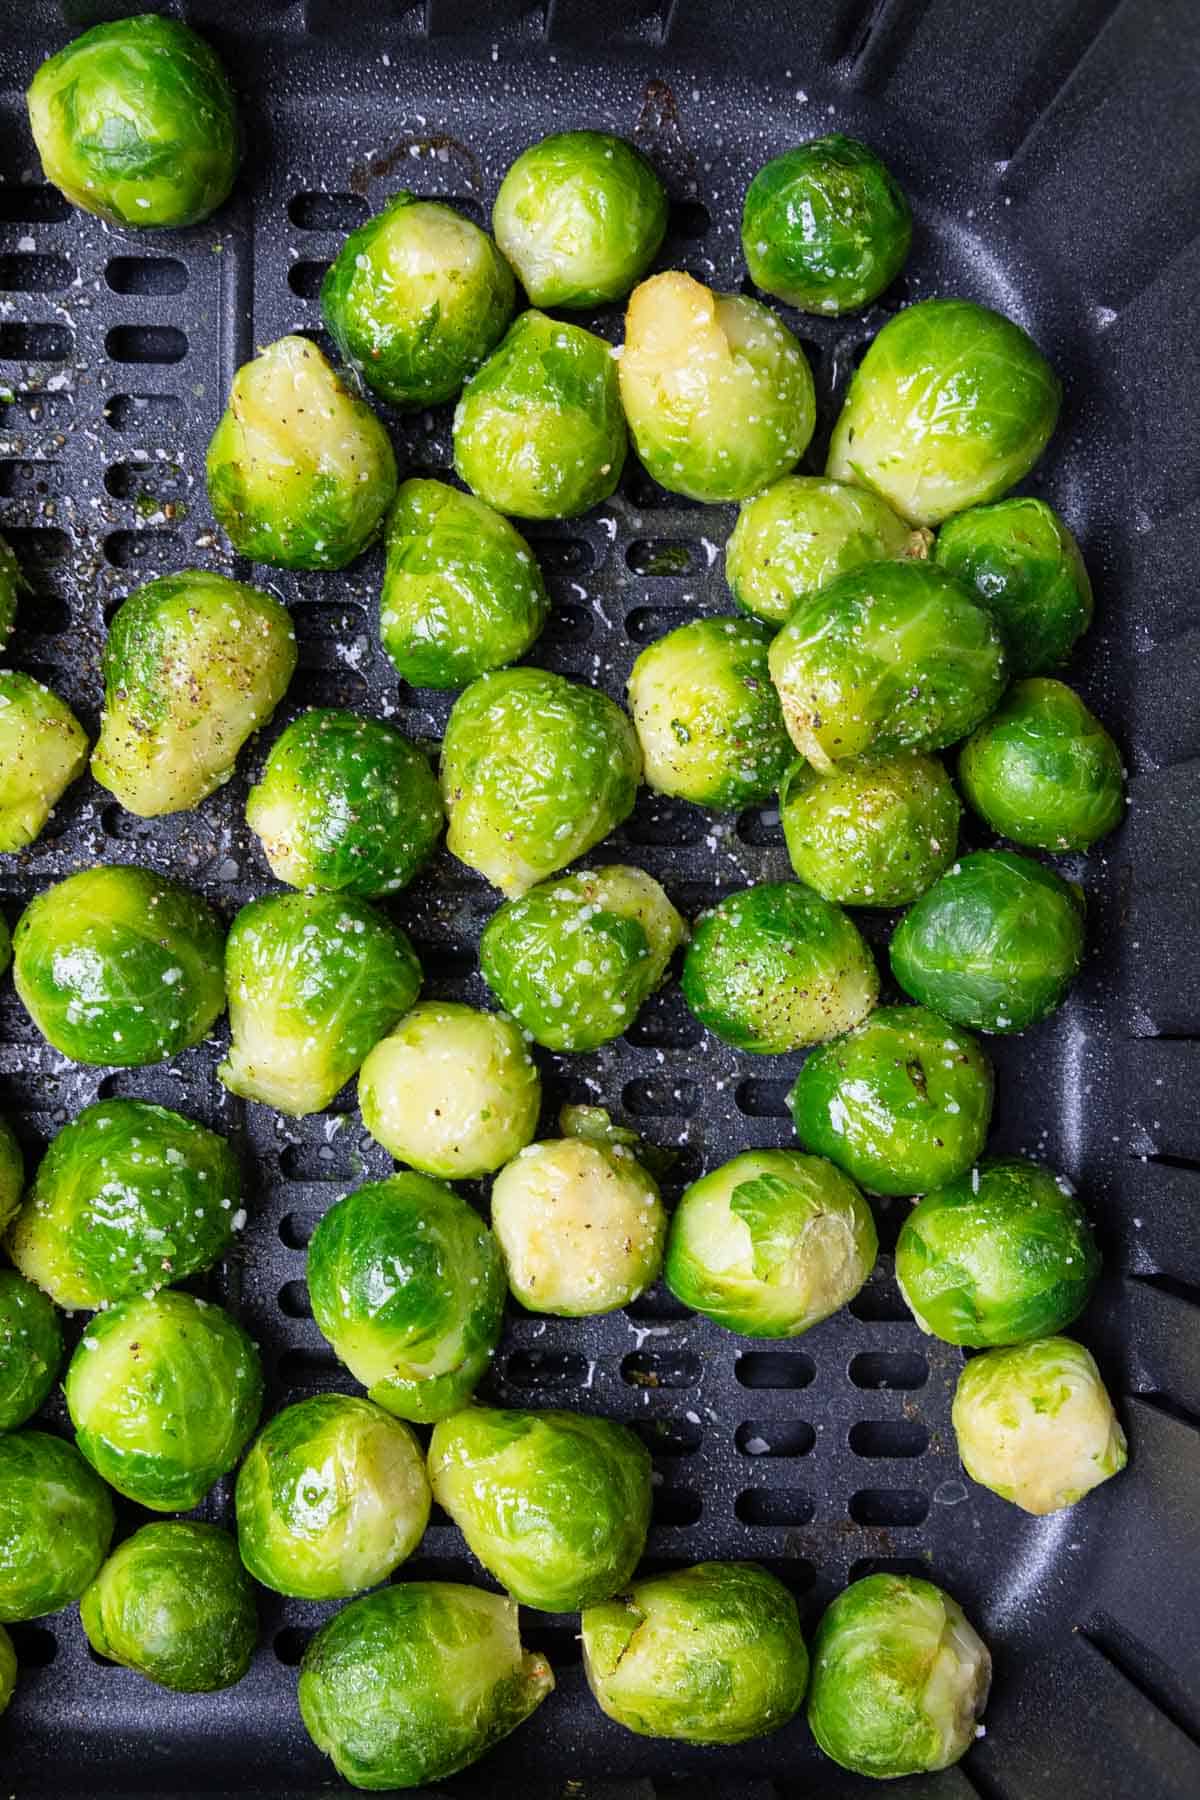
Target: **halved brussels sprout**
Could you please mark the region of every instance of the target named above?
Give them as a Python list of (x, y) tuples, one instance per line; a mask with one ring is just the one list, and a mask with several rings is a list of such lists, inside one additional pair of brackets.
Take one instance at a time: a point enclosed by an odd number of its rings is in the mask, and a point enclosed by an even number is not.
[(171, 1289), (124, 1303), (94, 1315), (70, 1361), (63, 1387), (80, 1452), (117, 1492), (156, 1512), (188, 1511), (200, 1503), (216, 1480), (233, 1468), (259, 1420), (263, 1394), (263, 1375), (257, 1347), (223, 1308)]
[(57, 1314), (51, 1301), (33, 1285), (14, 1271), (0, 1268), (0, 1434), (22, 1425), (39, 1410), (52, 1388), (63, 1356), (63, 1340)]
[(787, 1723), (801, 1707), (807, 1683), (809, 1664), (795, 1601), (783, 1584), (755, 1562), (711, 1562), (638, 1580), (625, 1595), (585, 1608), (581, 1622), (585, 1673), (593, 1695), (604, 1712), (627, 1729), (642, 1735), (702, 1744), (732, 1744), (763, 1735)]
[(634, 290), (627, 309), (625, 342), (619, 363), (620, 392), (637, 455), (651, 476), (668, 491), (708, 502), (741, 500), (783, 475), (796, 464), (812, 437), (816, 415), (812, 376), (801, 345), (767, 306), (741, 294), (717, 294), (684, 272), (674, 271), (653, 276)]
[(879, 1780), (944, 1769), (957, 1761), (972, 1744), (987, 1701), (991, 1676), (991, 1655), (955, 1601), (934, 1584), (913, 1576), (878, 1574), (855, 1581), (834, 1599), (821, 1620), (814, 1642), (807, 1720), (820, 1748), (840, 1766)]
[(431, 1500), (423, 1453), (410, 1427), (367, 1399), (325, 1392), (283, 1409), (267, 1424), (247, 1454), (238, 1475), (236, 1493), (238, 1543), (244, 1565), (259, 1582), (280, 1593), (311, 1600), (346, 1598), (385, 1581), (414, 1551), (426, 1528)]
[(237, 552), (253, 560), (291, 569), (328, 570), (345, 568), (375, 539), (397, 490), (397, 468), (389, 435), (370, 407), (346, 386), (317, 346), (307, 338), (291, 334), (268, 345), (235, 373), (227, 406), (207, 449), (206, 478), (212, 512)]
[(932, 554), (938, 563), (975, 590), (996, 616), (1015, 675), (1040, 674), (1065, 662), (1078, 638), (1090, 626), (1094, 606), (1092, 588), (1077, 542), (1061, 518), (1043, 501), (1024, 495), (967, 510), (944, 522)]
[(498, 347), (467, 384), (455, 412), (453, 428), (455, 470), (471, 490), (498, 511), (529, 519), (571, 518), (607, 499), (617, 487), (627, 451), (627, 434), (611, 346), (592, 332), (530, 309), (520, 314)]
[(46, 178), (77, 206), (114, 224), (142, 228), (181, 227), (198, 223), (220, 206), (232, 187), (238, 164), (238, 129), (234, 97), (222, 65), (207, 42), (183, 23), (149, 13), (95, 25), (41, 64), (27, 92), (30, 123)]
[(905, 993), (950, 1021), (997, 1034), (1019, 1032), (1051, 1014), (1061, 1003), (1081, 963), (1084, 946), (1084, 904), (1082, 894), (1051, 869), (1013, 852), (984, 850), (959, 859), (905, 914), (893, 935), (890, 950), (892, 972)]
[(355, 1787), (374, 1790), (420, 1787), (470, 1766), (527, 1718), (554, 1688), (554, 1676), (545, 1658), (521, 1648), (516, 1604), (505, 1596), (450, 1582), (402, 1582), (351, 1602), (319, 1631), (303, 1655), (297, 1696), (304, 1723), (317, 1748), (330, 1757), (341, 1776)]
[(987, 1160), (947, 1185), (925, 1195), (904, 1221), (896, 1249), (896, 1279), (920, 1329), (949, 1343), (977, 1347), (1010, 1345), (1058, 1331), (1073, 1321), (1085, 1307), (1100, 1270), (1100, 1255), (1082, 1206), (1068, 1182), (1042, 1166), (1020, 1158)]
[(12, 1698), (16, 1683), (18, 1671), (17, 1660), (11, 1637), (4, 1627), (0, 1625), (0, 1716), (4, 1713)]
[(0, 852), (15, 852), (36, 841), (64, 792), (86, 769), (89, 745), (86, 733), (65, 702), (34, 678), (20, 671), (0, 670)]
[(398, 1417), (429, 1423), (462, 1407), (488, 1366), (499, 1338), (505, 1294), (503, 1267), (493, 1234), (468, 1204), (443, 1183), (413, 1172), (359, 1187), (335, 1203), (320, 1220), (309, 1244), (307, 1278), (314, 1319), (335, 1352), (378, 1404)]
[(145, 1525), (119, 1544), (80, 1599), (80, 1616), (86, 1636), (96, 1654), (132, 1669), (158, 1685), (177, 1692), (206, 1693), (233, 1686), (247, 1673), (258, 1636), (254, 1592), (229, 1533), (211, 1524), (176, 1520)]
[(341, 895), (287, 893), (267, 896), (243, 907), (233, 921), (226, 944), (225, 971), (232, 1034), (228, 1054), (216, 1073), (228, 1090), (296, 1117), (323, 1111), (377, 1043), (416, 1000), (423, 974), (405, 932), (365, 902)]
[(872, 753), (839, 761), (823, 773), (804, 760), (794, 762), (780, 789), (781, 821), (791, 863), (796, 875), (830, 902), (876, 908), (904, 905), (916, 899), (950, 866), (956, 853), (961, 806), (949, 776), (938, 759), (911, 749), (890, 754)]
[(1027, 679), (1011, 687), (998, 708), (965, 743), (959, 759), (959, 778), (968, 802), (993, 829), (1020, 844), (1050, 850), (1085, 849), (1117, 827), (1124, 813), (1124, 773), (1120, 753), (1108, 732), (1072, 689), (1052, 679)]
[(522, 668), (486, 674), (464, 691), (450, 713), (442, 743), (441, 780), (448, 818), (447, 848), (510, 897), (520, 895), (600, 842), (632, 812), (643, 766), (632, 721), (612, 699), (595, 689), (542, 669)]
[(59, 1051), (79, 1063), (136, 1067), (165, 1059), (200, 1042), (224, 1008), (223, 929), (215, 913), (198, 895), (148, 870), (128, 865), (108, 865), (82, 870), (38, 894), (24, 910), (14, 933), (14, 979), (18, 994), (43, 1036)]
[(4, 1230), (19, 1209), (24, 1181), (24, 1159), (12, 1129), (4, 1119), (0, 1118), (0, 1231)]
[(4, 648), (12, 631), (20, 595), (27, 587), (14, 552), (5, 538), (0, 535), (0, 651)]
[(292, 887), (372, 898), (400, 890), (411, 881), (435, 849), (444, 821), (439, 787), (425, 754), (387, 722), (336, 709), (309, 709), (292, 722), (274, 743), (260, 779), (247, 796), (246, 821), (260, 840), (272, 873)]
[(191, 570), (153, 580), (128, 597), (113, 617), (103, 655), (105, 698), (100, 735), (92, 757), (92, 773), (129, 811), (144, 817), (193, 808), (231, 777), (239, 751), (252, 733), (267, 722), (287, 689), (297, 661), (295, 634), (286, 609), (272, 596), (213, 572)]
[(1057, 421), (1061, 390), (1056, 375), (1034, 342), (1018, 325), (992, 310), (965, 299), (932, 299), (907, 307), (890, 319), (877, 335), (855, 373), (832, 437), (826, 473), (875, 490), (912, 524), (930, 526), (979, 503), (997, 498), (1028, 474), (1044, 450)]
[(53, 1613), (78, 1599), (103, 1562), (113, 1533), (114, 1515), (109, 1490), (71, 1444), (36, 1429), (0, 1434), (0, 1621), (24, 1621)]

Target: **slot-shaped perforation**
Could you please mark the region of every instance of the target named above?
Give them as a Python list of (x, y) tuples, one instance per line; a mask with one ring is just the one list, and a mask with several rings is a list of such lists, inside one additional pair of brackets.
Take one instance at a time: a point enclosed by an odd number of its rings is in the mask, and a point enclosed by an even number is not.
[(756, 1527), (797, 1527), (809, 1523), (814, 1516), (815, 1506), (812, 1496), (805, 1490), (793, 1487), (783, 1488), (755, 1488), (744, 1489), (736, 1498), (734, 1508), (736, 1516), (745, 1524)]
[(0, 291), (42, 294), (62, 292), (71, 285), (75, 274), (73, 266), (66, 258), (56, 255), (19, 252), (14, 254), (0, 255)]
[(929, 1367), (924, 1355), (915, 1350), (865, 1351), (853, 1357), (849, 1366), (849, 1375), (853, 1384), (861, 1389), (912, 1391), (924, 1386), (929, 1376)]
[(647, 1389), (685, 1389), (697, 1386), (700, 1380), (701, 1367), (699, 1358), (691, 1352), (663, 1347), (659, 1349), (643, 1349), (630, 1352), (621, 1361), (621, 1374), (624, 1381), (631, 1386)]
[(124, 324), (112, 327), (106, 335), (105, 344), (106, 353), (112, 361), (124, 364), (169, 365), (178, 363), (188, 355), (189, 343), (186, 333), (176, 325)]
[(738, 1356), (735, 1365), (735, 1376), (740, 1385), (750, 1389), (795, 1391), (806, 1387), (813, 1381), (816, 1371), (814, 1361), (805, 1352), (782, 1350), (743, 1352)]
[(124, 295), (141, 295), (151, 297), (175, 296), (184, 292), (188, 285), (188, 271), (185, 263), (176, 258), (165, 256), (118, 256), (109, 260), (105, 270), (105, 282), (114, 292)]
[(812, 1450), (815, 1443), (815, 1429), (809, 1422), (798, 1419), (787, 1418), (772, 1420), (748, 1420), (739, 1425), (735, 1434), (735, 1446), (741, 1455), (752, 1458), (791, 1458), (805, 1456)]
[(928, 1495), (915, 1489), (864, 1489), (852, 1495), (849, 1504), (850, 1517), (861, 1525), (875, 1527), (914, 1527), (920, 1525), (928, 1515), (930, 1503)]
[(26, 323), (9, 319), (0, 324), (0, 360), (32, 362), (59, 362), (67, 360), (74, 354), (75, 336), (73, 330), (65, 324), (48, 322)]

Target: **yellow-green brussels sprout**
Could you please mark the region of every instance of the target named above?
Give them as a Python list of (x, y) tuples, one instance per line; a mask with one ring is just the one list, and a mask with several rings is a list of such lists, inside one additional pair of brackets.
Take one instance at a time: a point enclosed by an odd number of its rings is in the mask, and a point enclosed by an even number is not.
[(14, 979), (19, 996), (44, 1037), (63, 1054), (78, 1062), (114, 1066), (138, 1066), (166, 1059), (201, 1041), (224, 1008), (223, 929), (216, 915), (200, 897), (181, 886), (141, 867), (111, 865), (80, 871), (37, 895), (22, 912), (14, 936)]
[(972, 1744), (987, 1700), (991, 1675), (991, 1655), (955, 1601), (934, 1584), (916, 1577), (878, 1574), (854, 1582), (833, 1601), (821, 1620), (813, 1646), (807, 1720), (820, 1748), (842, 1767), (870, 1777), (885, 1779), (944, 1769), (957, 1761)]
[(581, 1620), (585, 1674), (601, 1710), (631, 1732), (700, 1744), (734, 1744), (765, 1734), (787, 1723), (801, 1707), (808, 1678), (808, 1659), (794, 1598), (780, 1581), (754, 1562), (712, 1562), (636, 1581), (625, 1595), (586, 1607)]
[(18, 1671), (16, 1654), (9, 1633), (0, 1625), (0, 1716), (3, 1714), (11, 1700), (15, 1688)]
[(967, 508), (997, 498), (1023, 478), (1040, 458), (1057, 421), (1061, 390), (1055, 373), (1027, 333), (1003, 315), (965, 299), (934, 299), (905, 308), (883, 326), (854, 375), (832, 437), (826, 473), (875, 490), (912, 524), (931, 526)]
[(342, 895), (288, 893), (268, 896), (244, 906), (233, 921), (226, 944), (225, 971), (231, 1030), (229, 1052), (216, 1073), (228, 1090), (296, 1117), (323, 1111), (373, 1047), (414, 1002), (421, 986), (421, 968), (405, 933), (367, 903)]
[(423, 1454), (410, 1427), (367, 1399), (330, 1393), (315, 1395), (278, 1413), (256, 1439), (239, 1471), (236, 1492), (238, 1542), (244, 1565), (256, 1579), (277, 1592), (314, 1601), (349, 1597), (386, 1580), (414, 1551), (424, 1532), (432, 1503)]
[(143, 228), (180, 227), (200, 222), (222, 204), (233, 185), (239, 156), (235, 100), (222, 66), (207, 42), (185, 25), (154, 13), (98, 24), (41, 64), (26, 94), (31, 126), (46, 178), (75, 205), (114, 224)]
[(801, 345), (767, 306), (741, 294), (717, 294), (685, 273), (674, 271), (653, 276), (634, 290), (627, 310), (625, 343), (619, 364), (620, 392), (637, 455), (651, 476), (668, 491), (709, 502), (742, 500), (792, 469), (807, 447), (815, 425), (815, 399), (811, 373)]
[(1034, 678), (1015, 683), (994, 712), (963, 746), (959, 761), (959, 778), (968, 802), (993, 829), (1022, 845), (1051, 850), (1085, 849), (1114, 829), (1124, 813), (1124, 774), (1120, 754), (1111, 736), (1074, 691), (1055, 679)]
[(439, 786), (425, 754), (388, 723), (337, 709), (310, 709), (290, 724), (273, 745), (261, 778), (246, 798), (246, 821), (259, 838), (272, 873), (292, 887), (372, 898), (400, 890), (409, 883), (432, 854), (444, 823)]
[(486, 672), (518, 660), (530, 649), (546, 622), (550, 604), (541, 572), (527, 543), (511, 523), (484, 502), (439, 480), (413, 479), (402, 483), (387, 523), (387, 556), (381, 594), (380, 627), (383, 646), (401, 676), (416, 687), (461, 688)]
[(0, 1268), (0, 1433), (24, 1424), (39, 1409), (51, 1391), (62, 1359), (63, 1339), (54, 1305), (41, 1291), (14, 1271)]
[(24, 1180), (24, 1160), (19, 1146), (10, 1126), (0, 1117), (0, 1231), (4, 1230), (19, 1208)]
[(308, 1250), (307, 1278), (314, 1319), (333, 1349), (374, 1401), (398, 1417), (429, 1423), (462, 1407), (486, 1369), (499, 1339), (505, 1293), (503, 1268), (494, 1236), (465, 1200), (441, 1182), (416, 1173), (403, 1173), (349, 1192), (322, 1216)]
[(508, 1411), (471, 1406), (435, 1426), (429, 1448), (429, 1473), (434, 1497), (458, 1526), (485, 1569), (521, 1604), (548, 1612), (573, 1612), (610, 1596), (629, 1580), (644, 1549), (651, 1514), (652, 1466), (648, 1452), (630, 1428), (611, 1420), (561, 1411)]
[(1004, 637), (1013, 671), (1019, 675), (1040, 674), (1065, 662), (1075, 642), (1091, 623), (1094, 605), (1091, 584), (1077, 542), (1063, 521), (1045, 502), (1025, 495), (970, 509), (944, 522), (932, 554), (940, 565), (975, 589), (992, 611)]
[(233, 1468), (259, 1420), (264, 1380), (257, 1348), (241, 1326), (220, 1307), (171, 1289), (130, 1301), (94, 1315), (72, 1357), (63, 1384), (79, 1450), (117, 1492), (156, 1512), (188, 1511), (200, 1503), (216, 1480)]
[(596, 690), (543, 669), (523, 668), (489, 673), (468, 687), (451, 710), (442, 745), (441, 780), (448, 818), (447, 847), (509, 897), (520, 895), (600, 842), (632, 812), (643, 766), (632, 721), (612, 699)]
[(509, 266), (487, 234), (448, 205), (400, 189), (381, 211), (349, 235), (323, 281), (320, 299), (325, 322), (342, 356), (372, 389), (401, 408), (428, 407), (455, 397), (467, 377), (499, 342), (514, 312), (515, 283)]
[(743, 1152), (689, 1186), (672, 1218), (664, 1272), (668, 1287), (682, 1302), (730, 1330), (748, 1336), (774, 1338), (796, 1337), (844, 1306), (860, 1290), (874, 1266), (878, 1245), (872, 1212), (853, 1181), (823, 1157), (776, 1149)]
[(80, 1599), (80, 1617), (92, 1650), (168, 1689), (188, 1693), (206, 1693), (232, 1686), (247, 1673), (258, 1634), (253, 1586), (240, 1561), (235, 1542), (227, 1532), (210, 1524), (179, 1520), (146, 1524), (117, 1547)]
[(0, 1434), (0, 1621), (24, 1621), (52, 1613), (77, 1600), (102, 1564), (112, 1536), (114, 1517), (110, 1492), (71, 1444), (40, 1431), (27, 1430)]
[(66, 703), (36, 679), (20, 671), (0, 670), (0, 852), (19, 851), (37, 839), (66, 788), (87, 769), (88, 737)]
[(470, 489), (498, 511), (529, 519), (573, 518), (611, 496), (617, 485), (627, 452), (627, 434), (611, 346), (584, 328), (550, 318), (538, 310), (521, 312), (494, 353), (467, 384), (455, 412), (453, 429), (455, 469)]
[(844, 905), (883, 908), (907, 904), (920, 896), (951, 864), (956, 853), (961, 807), (950, 778), (939, 759), (909, 749), (889, 754), (873, 753), (840, 761), (823, 773), (804, 760), (793, 763), (780, 788), (781, 820), (790, 860), (797, 876), (828, 900)]
[(14, 552), (5, 538), (0, 535), (0, 651), (4, 648), (11, 633), (16, 615), (19, 597), (27, 586), (22, 575)]
[(505, 1596), (449, 1582), (403, 1582), (351, 1602), (320, 1630), (306, 1651), (300, 1670), (298, 1700), (304, 1723), (317, 1748), (331, 1757), (342, 1778), (359, 1789), (392, 1791), (440, 1780), (474, 1763), (530, 1715), (555, 1686), (552, 1671), (542, 1656), (522, 1650), (516, 1604)]

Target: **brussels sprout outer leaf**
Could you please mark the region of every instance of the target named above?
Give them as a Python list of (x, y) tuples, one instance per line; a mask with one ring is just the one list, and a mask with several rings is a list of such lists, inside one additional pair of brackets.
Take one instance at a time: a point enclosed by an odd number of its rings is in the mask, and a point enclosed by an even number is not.
[(1014, 675), (1041, 674), (1065, 662), (1079, 636), (1089, 627), (1093, 614), (1093, 591), (1079, 547), (1065, 524), (1044, 501), (1023, 495), (962, 512), (944, 522), (932, 554), (939, 565), (974, 589), (992, 612), (1004, 637)]
[(891, 907), (915, 901), (954, 860), (962, 808), (948, 775), (938, 759), (913, 750), (846, 758), (822, 773), (803, 760), (793, 763), (780, 788), (781, 824), (795, 875), (829, 901), (844, 905)]
[(1124, 814), (1124, 773), (1119, 750), (1107, 731), (1072, 690), (1056, 680), (1027, 679), (1011, 687), (995, 713), (979, 727), (963, 747), (959, 760), (959, 780), (970, 805), (997, 831), (1021, 845), (1052, 850), (1086, 849), (1115, 828)]
[(0, 852), (15, 852), (36, 841), (61, 796), (87, 767), (88, 739), (77, 719), (60, 698), (32, 677), (20, 671), (0, 670)]
[(53, 1613), (78, 1599), (98, 1570), (108, 1550), (115, 1520), (109, 1490), (71, 1444), (40, 1431), (27, 1430), (0, 1435), (0, 1622), (24, 1621)]
[(33, 1285), (11, 1270), (0, 1269), (0, 1433), (24, 1424), (37, 1411), (51, 1391), (63, 1358), (63, 1338), (57, 1315), (51, 1301)]

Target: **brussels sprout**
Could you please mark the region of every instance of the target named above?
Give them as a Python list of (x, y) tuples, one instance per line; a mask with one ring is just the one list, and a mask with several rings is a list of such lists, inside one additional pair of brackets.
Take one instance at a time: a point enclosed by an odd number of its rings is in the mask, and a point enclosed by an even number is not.
[(1067, 526), (1045, 502), (1025, 495), (969, 510), (947, 520), (939, 532), (933, 555), (938, 564), (973, 588), (993, 612), (1007, 648), (1012, 669), (1016, 675), (1040, 674), (1065, 662), (1075, 642), (1092, 623), (1094, 593), (1077, 543)]
[(18, 851), (36, 840), (66, 789), (87, 768), (88, 738), (66, 703), (36, 679), (20, 671), (0, 670), (0, 852)]
[(63, 1339), (54, 1305), (36, 1287), (11, 1270), (0, 1269), (0, 1433), (24, 1424), (39, 1409), (51, 1391), (62, 1359)]
[(164, 1290), (150, 1297), (128, 1301), (94, 1316), (69, 1363), (64, 1388), (79, 1450), (117, 1492), (154, 1511), (186, 1511), (198, 1505), (216, 1480), (233, 1468), (259, 1420), (264, 1381), (257, 1347), (224, 1309), (175, 1290)]
[(277, 1592), (317, 1601), (348, 1597), (383, 1582), (415, 1550), (427, 1525), (431, 1499), (422, 1451), (410, 1427), (366, 1399), (327, 1392), (288, 1407), (274, 1417), (253, 1444), (239, 1472), (236, 1491), (238, 1540), (243, 1562), (256, 1579)]
[(484, 1568), (521, 1604), (548, 1612), (573, 1612), (610, 1596), (630, 1579), (644, 1548), (651, 1515), (652, 1467), (648, 1452), (632, 1430), (615, 1421), (563, 1411), (506, 1411), (472, 1406), (437, 1424), (429, 1446), (429, 1467), (433, 1496), (459, 1527)]
[(685, 1001), (700, 1022), (736, 1048), (764, 1054), (782, 1053), (829, 1039), (857, 1025), (875, 1005), (879, 983), (874, 959), (853, 922), (839, 909), (799, 883), (762, 884), (730, 895), (698, 919), (684, 962), (681, 984)]
[(1082, 895), (1048, 867), (1008, 851), (984, 851), (961, 858), (902, 918), (890, 942), (892, 973), (906, 993), (947, 1020), (980, 1030), (1001, 1033), (1021, 1032), (1059, 1007), (1083, 957), (1084, 911)]
[(625, 1595), (585, 1608), (581, 1623), (585, 1672), (593, 1695), (604, 1712), (633, 1733), (701, 1744), (733, 1744), (757, 1737), (784, 1725), (796, 1714), (804, 1698), (809, 1664), (795, 1602), (784, 1585), (755, 1562), (710, 1562), (637, 1581)]
[(627, 434), (611, 346), (592, 332), (530, 309), (519, 315), (496, 350), (467, 384), (453, 417), (455, 471), (473, 492), (499, 511), (528, 519), (571, 518), (607, 499), (617, 487), (627, 451)]
[(222, 66), (207, 42), (186, 26), (156, 13), (97, 24), (41, 64), (27, 92), (30, 124), (46, 178), (75, 205), (114, 224), (143, 228), (180, 227), (199, 223), (223, 203), (233, 185), (238, 161), (238, 133), (234, 97)]
[(0, 1231), (4, 1230), (19, 1208), (24, 1180), (24, 1160), (19, 1146), (9, 1124), (0, 1117)]
[(657, 1278), (662, 1260), (667, 1221), (656, 1183), (625, 1145), (569, 1137), (530, 1144), (496, 1177), (491, 1193), (491, 1217), (513, 1295), (530, 1312), (570, 1317), (602, 1314), (627, 1305)]
[(213, 513), (237, 552), (256, 561), (293, 569), (326, 570), (345, 568), (376, 538), (397, 489), (396, 461), (388, 434), (369, 406), (348, 389), (314, 342), (291, 334), (265, 347), (234, 375), (227, 406), (209, 444), (206, 459), (207, 490)]
[(853, 1181), (827, 1160), (789, 1150), (767, 1149), (739, 1154), (689, 1186), (672, 1218), (665, 1263), (666, 1283), (679, 1300), (730, 1330), (756, 1338), (796, 1337), (844, 1306), (860, 1289), (874, 1266), (878, 1246), (873, 1214)]
[(4, 536), (0, 536), (0, 651), (4, 648), (11, 633), (16, 615), (20, 595), (27, 587), (14, 553)]
[(923, 893), (952, 862), (956, 853), (961, 807), (949, 777), (938, 759), (909, 749), (888, 755), (876, 753), (839, 761), (826, 773), (801, 760), (793, 764), (780, 789), (781, 822), (792, 866), (797, 876), (830, 902), (877, 908), (907, 904)]
[(323, 281), (320, 299), (325, 322), (342, 356), (374, 391), (401, 408), (422, 408), (450, 400), (502, 337), (515, 309), (515, 285), (510, 267), (486, 233), (449, 206), (400, 189), (381, 211), (349, 235)]
[(715, 293), (685, 273), (674, 271), (653, 276), (633, 291), (626, 316), (626, 339), (619, 366), (620, 392), (637, 455), (651, 476), (668, 491), (708, 502), (741, 500), (789, 471), (807, 448), (816, 422), (813, 381), (802, 347), (770, 309), (745, 295)]
[(16, 1654), (10, 1636), (3, 1626), (0, 1626), (0, 1716), (4, 1713), (12, 1698), (16, 1683), (18, 1670)]
[(1038, 1517), (1069, 1507), (1126, 1466), (1127, 1443), (1094, 1359), (1082, 1345), (1064, 1337), (1046, 1337), (1011, 1348), (991, 1350), (967, 1361), (959, 1377), (951, 1413), (960, 1456), (969, 1477)]
[(1032, 1162), (1013, 1158), (985, 1161), (947, 1185), (924, 1196), (904, 1222), (896, 1248), (896, 1274), (901, 1291), (921, 1330), (952, 1344), (980, 1347), (1015, 1344), (1062, 1329), (1083, 1311), (1100, 1270), (1100, 1255), (1080, 1202), (1065, 1179)]
[(486, 1369), (499, 1339), (505, 1292), (503, 1270), (495, 1238), (469, 1205), (443, 1183), (415, 1173), (403, 1173), (349, 1192), (323, 1215), (310, 1241), (307, 1270), (309, 1292), (316, 1325), (372, 1399), (398, 1417), (429, 1423), (462, 1407)]
[(1124, 815), (1124, 774), (1120, 754), (1110, 735), (1073, 690), (1054, 679), (1022, 680), (1009, 690), (997, 711), (977, 729), (960, 752), (959, 778), (968, 802), (993, 829), (1023, 845), (1051, 850), (1085, 849), (1114, 829)]
[(958, 1760), (972, 1743), (987, 1700), (991, 1674), (991, 1655), (955, 1601), (933, 1583), (911, 1576), (876, 1574), (851, 1583), (827, 1608), (814, 1640), (807, 1720), (820, 1748), (842, 1767), (880, 1780), (944, 1769)]
[(18, 994), (43, 1036), (60, 1052), (77, 1062), (114, 1066), (137, 1066), (164, 1060), (201, 1041), (224, 1008), (223, 929), (215, 913), (199, 896), (162, 876), (132, 865), (111, 865), (82, 870), (37, 895), (22, 912), (14, 936), (14, 978)]
[(233, 1537), (214, 1525), (188, 1521), (172, 1521), (146, 1524), (118, 1546), (80, 1599), (81, 1623), (94, 1651), (170, 1690), (189, 1693), (209, 1692), (235, 1685), (248, 1671), (258, 1635), (253, 1587), (242, 1566)]
[(292, 887), (372, 898), (403, 889), (434, 851), (444, 820), (438, 785), (425, 754), (388, 723), (337, 709), (309, 709), (287, 727), (272, 748), (259, 783), (251, 788), (246, 804), (246, 821), (259, 838), (272, 873)]
[(39, 1430), (0, 1434), (0, 1621), (24, 1621), (52, 1613), (77, 1600), (102, 1564), (112, 1536), (114, 1517), (110, 1492), (72, 1445)]
[(461, 695), (449, 715), (442, 746), (441, 778), (449, 824), (447, 846), (453, 854), (511, 897), (520, 895), (600, 842), (632, 812), (643, 765), (633, 725), (619, 706), (600, 691), (541, 669), (521, 668), (482, 676)]
[(354, 1601), (329, 1620), (309, 1645), (301, 1666), (298, 1696), (303, 1721), (317, 1748), (331, 1757), (340, 1775), (355, 1787), (373, 1790), (409, 1788), (442, 1779), (472, 1764), (528, 1717), (555, 1686), (552, 1671), (542, 1656), (521, 1650), (516, 1604), (506, 1597), (464, 1585), (445, 1582), (403, 1582)]
[(232, 1092), (296, 1117), (323, 1111), (373, 1047), (414, 1002), (421, 986), (421, 967), (404, 932), (365, 902), (338, 895), (274, 894), (247, 904), (236, 916), (227, 939), (225, 972), (229, 1001), (231, 1038), (228, 1055), (217, 1070), (219, 1080)]
[(105, 703), (100, 734), (92, 759), (92, 774), (130, 811), (146, 818), (194, 807), (231, 777), (240, 748), (270, 717), (286, 691), (297, 661), (295, 634), (286, 609), (270, 595), (212, 572), (192, 570), (150, 581), (124, 601), (112, 621), (104, 651)]
[(387, 524), (387, 557), (381, 595), (380, 627), (383, 646), (401, 676), (415, 686), (446, 689), (461, 688), (486, 672), (517, 660), (529, 650), (545, 625), (551, 601), (531, 549), (512, 524), (484, 502), (437, 480), (413, 479), (402, 484)]

